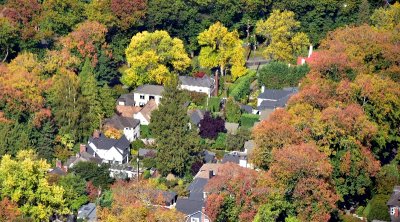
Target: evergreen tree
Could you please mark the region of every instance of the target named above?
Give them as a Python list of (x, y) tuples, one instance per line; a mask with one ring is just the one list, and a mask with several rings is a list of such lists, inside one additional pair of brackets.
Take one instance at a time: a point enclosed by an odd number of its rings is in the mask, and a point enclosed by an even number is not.
[(241, 115), (241, 111), (239, 106), (230, 96), (227, 101), (224, 109), (225, 113), (226, 121), (229, 122), (234, 123), (238, 123), (240, 119)]
[(158, 168), (164, 175), (170, 172), (180, 175), (182, 175), (190, 170), (192, 163), (196, 160), (200, 150), (199, 147), (199, 137), (196, 131), (189, 128), (189, 119), (187, 115), (187, 110), (183, 105), (185, 101), (183, 92), (177, 89), (177, 82), (175, 79), (172, 84), (167, 84), (163, 94), (163, 97), (159, 106), (158, 109), (152, 112), (152, 119), (149, 126), (153, 135), (156, 138), (158, 155), (156, 157)]
[(99, 88), (99, 97), (101, 100), (101, 108), (103, 112), (105, 117), (109, 117), (113, 115), (114, 113), (115, 102), (114, 93), (113, 89), (106, 85), (105, 85), (101, 88)]
[(370, 20), (371, 9), (370, 8), (370, 2), (369, 4), (368, 0), (362, 0), (362, 1), (359, 7), (358, 18), (358, 24), (362, 24), (366, 23), (368, 24)]
[(33, 127), (31, 133), (30, 137), (31, 143), (39, 157), (51, 161), (54, 156), (54, 141), (56, 133), (56, 131), (53, 120), (48, 120), (42, 124), (39, 128)]

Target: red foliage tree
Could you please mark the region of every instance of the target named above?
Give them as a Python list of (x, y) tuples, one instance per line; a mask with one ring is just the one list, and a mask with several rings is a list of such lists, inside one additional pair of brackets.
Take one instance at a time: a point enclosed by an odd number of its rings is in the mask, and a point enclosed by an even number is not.
[(199, 133), (202, 138), (208, 138), (213, 139), (217, 138), (219, 132), (224, 132), (225, 130), (225, 121), (220, 117), (213, 118), (210, 113), (211, 112), (206, 112), (203, 119), (200, 122), (200, 133)]
[(144, 18), (147, 7), (147, 1), (145, 0), (111, 0), (111, 10), (115, 16), (116, 16), (118, 21), (117, 22), (118, 26), (122, 28), (123, 29), (127, 29), (136, 23), (139, 23), (140, 19)]
[(18, 218), (21, 214), (21, 213), (16, 203), (11, 201), (10, 201), (7, 197), (0, 201), (0, 221), (13, 221)]

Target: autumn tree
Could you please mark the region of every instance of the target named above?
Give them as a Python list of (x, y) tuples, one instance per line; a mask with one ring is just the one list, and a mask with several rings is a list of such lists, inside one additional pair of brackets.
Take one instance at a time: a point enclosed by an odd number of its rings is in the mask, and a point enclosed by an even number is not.
[(111, 188), (112, 196), (112, 203), (110, 208), (101, 208), (98, 213), (100, 221), (112, 222), (113, 221), (149, 221), (176, 222), (184, 221), (184, 215), (178, 212), (174, 209), (169, 209), (155, 206), (161, 204), (162, 204), (162, 194), (152, 184), (147, 181), (141, 181), (140, 183), (132, 182), (117, 181), (117, 182), (113, 184)]
[(1, 196), (3, 198), (8, 198), (18, 204), (23, 215), (26, 216), (31, 217), (36, 220), (47, 220), (52, 214), (65, 214), (70, 212), (66, 207), (64, 198), (65, 192), (62, 187), (54, 185), (49, 185), (47, 178), (47, 174), (50, 166), (45, 160), (39, 159), (37, 157), (30, 149), (26, 151), (20, 151), (14, 159), (9, 155), (4, 155), (1, 160), (0, 165), (0, 187), (2, 191)]
[(288, 62), (292, 62), (294, 59), (294, 57), (302, 53), (310, 43), (306, 34), (302, 32), (298, 32), (298, 28), (300, 27), (300, 22), (295, 20), (294, 13), (290, 11), (286, 11), (274, 10), (270, 16), (267, 20), (258, 20), (256, 27), (256, 33), (261, 36), (267, 39), (267, 47), (263, 53), (264, 57), (268, 59), (278, 60)]
[(242, 44), (237, 31), (229, 32), (227, 28), (222, 25), (219, 21), (208, 28), (208, 29), (199, 34), (198, 38), (198, 42), (201, 47), (199, 58), (200, 66), (208, 68), (218, 68), (222, 76), (225, 75), (227, 70), (230, 70), (233, 80), (237, 79), (237, 78), (246, 74), (244, 51)]
[(6, 197), (0, 201), (0, 221), (13, 221), (17, 219), (21, 214), (20, 209), (19, 211), (18, 206), (15, 202), (11, 201)]
[(189, 127), (189, 119), (186, 108), (184, 108), (185, 98), (183, 92), (178, 89), (177, 82), (176, 81), (167, 85), (165, 89), (158, 109), (152, 112), (152, 120), (149, 127), (157, 143), (157, 154), (161, 154), (156, 157), (158, 169), (164, 174), (167, 174), (171, 172), (180, 175), (187, 173), (193, 161), (197, 160), (200, 151), (199, 142), (199, 137), (195, 129)]
[(152, 33), (145, 31), (134, 35), (126, 51), (126, 56), (129, 66), (123, 74), (121, 80), (125, 85), (133, 87), (148, 83), (164, 84), (170, 80), (174, 74), (184, 71), (190, 64), (190, 60), (184, 49), (183, 42), (177, 38), (171, 38), (167, 32), (163, 31), (156, 31)]
[(228, 220), (241, 221), (252, 221), (255, 215), (260, 202), (264, 199), (262, 193), (266, 192), (261, 187), (257, 187), (258, 177), (258, 173), (254, 170), (243, 168), (235, 164), (228, 163), (221, 166), (218, 170), (218, 175), (210, 179), (206, 186), (205, 190), (210, 194), (206, 201), (206, 214), (210, 216), (212, 221), (224, 221)]
[(400, 3), (396, 2), (392, 5), (387, 6), (389, 7), (376, 9), (373, 13), (371, 17), (372, 23), (375, 27), (386, 30), (394, 30), (395, 27), (399, 24), (400, 24)]

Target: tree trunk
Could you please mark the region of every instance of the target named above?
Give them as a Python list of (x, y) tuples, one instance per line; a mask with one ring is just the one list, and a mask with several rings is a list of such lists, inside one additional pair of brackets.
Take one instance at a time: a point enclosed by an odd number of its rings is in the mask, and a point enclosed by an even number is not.
[(6, 60), (8, 56), (9, 52), (9, 47), (7, 46), (6, 50), (6, 54), (2, 61), (3, 64)]

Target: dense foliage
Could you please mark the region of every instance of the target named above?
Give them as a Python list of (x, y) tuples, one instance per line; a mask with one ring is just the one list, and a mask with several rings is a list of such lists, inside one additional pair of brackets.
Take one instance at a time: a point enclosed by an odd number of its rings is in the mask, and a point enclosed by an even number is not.
[(262, 67), (259, 71), (258, 82), (260, 85), (264, 85), (268, 89), (281, 89), (285, 87), (297, 87), (300, 80), (309, 72), (309, 68), (307, 65), (297, 66), (288, 66), (288, 64), (281, 62), (272, 62)]

